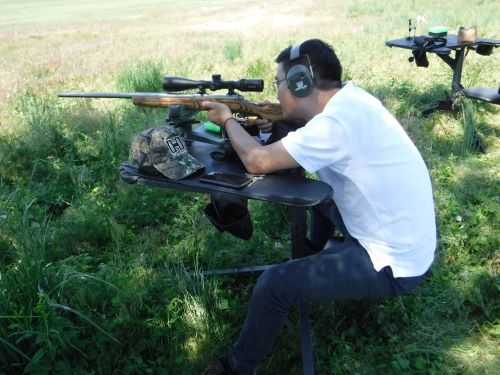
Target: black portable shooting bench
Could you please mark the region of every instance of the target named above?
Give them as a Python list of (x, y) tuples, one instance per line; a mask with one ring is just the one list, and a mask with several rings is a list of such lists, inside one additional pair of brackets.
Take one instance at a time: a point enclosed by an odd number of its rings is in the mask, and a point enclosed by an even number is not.
[[(253, 182), (241, 189), (237, 189), (200, 182), (200, 176), (210, 172), (219, 172), (240, 175), (244, 175), (246, 171), (242, 163), (238, 159), (216, 160), (211, 157), (210, 152), (218, 150), (218, 146), (195, 141), (189, 146), (190, 154), (204, 165), (205, 169), (181, 180), (169, 180), (161, 175), (155, 176), (149, 175), (140, 171), (134, 166), (126, 162), (120, 164), (120, 176), (126, 183), (209, 194), (213, 192), (217, 192), (237, 195), (251, 199), (256, 199), (288, 206), (291, 210), (292, 222), (291, 234), (292, 242), (291, 257), (296, 258), (302, 256), (300, 247), (301, 241), (306, 235), (306, 210), (310, 207), (332, 200), (332, 188), (324, 182), (294, 175), (276, 173), (254, 178)], [(207, 272), (206, 275), (225, 272)]]
[[(284, 205), (289, 207), (291, 216), (291, 257), (296, 258), (304, 256), (301, 245), (307, 234), (306, 217), (308, 208), (332, 201), (333, 193), (332, 188), (326, 183), (295, 175), (276, 173), (258, 177), (251, 183), (240, 190), (200, 182), (200, 177), (206, 173), (213, 172), (220, 172), (241, 175), (245, 175), (245, 168), (239, 159), (229, 158), (222, 160), (217, 160), (211, 157), (211, 152), (220, 150), (219, 146), (202, 142), (194, 141), (189, 145), (189, 153), (204, 165), (205, 169), (181, 180), (170, 180), (161, 176), (151, 176), (140, 171), (134, 166), (126, 162), (120, 164), (120, 176), (126, 183), (209, 194), (215, 192), (234, 194), (251, 199), (256, 199)], [(309, 324), (308, 305), (302, 303), (299, 307), (301, 334), (301, 343), (304, 373), (309, 375), (314, 374), (312, 347)], [(204, 275), (213, 275), (230, 273), (262, 271), (273, 265), (265, 265), (231, 269), (217, 270), (203, 272)]]

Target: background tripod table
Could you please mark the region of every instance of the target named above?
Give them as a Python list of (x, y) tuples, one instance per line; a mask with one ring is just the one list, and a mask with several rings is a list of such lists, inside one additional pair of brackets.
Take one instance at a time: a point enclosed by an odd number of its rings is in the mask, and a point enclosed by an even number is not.
[[(496, 104), (500, 104), (500, 97), (499, 88), (487, 88), (479, 87), (465, 88), (461, 83), (462, 73), (464, 61), (468, 50), (473, 50), (481, 55), (488, 56), (492, 53), (493, 49), (500, 46), (500, 40), (484, 38), (477, 38), (475, 42), (469, 43), (462, 43), (458, 42), (457, 35), (452, 34), (448, 34), (446, 38), (446, 45), (428, 48), (424, 51), (435, 54), (451, 68), (453, 72), (451, 86), (451, 95), (444, 99), (440, 100), (438, 104), (422, 112), (423, 115), (427, 115), (437, 110), (452, 110), (453, 99), (460, 93), (467, 97), (485, 101)], [(417, 37), (408, 37), (386, 41), (386, 46), (407, 49), (414, 51), (421, 47), (414, 42)], [(454, 57), (450, 56), (454, 51)]]

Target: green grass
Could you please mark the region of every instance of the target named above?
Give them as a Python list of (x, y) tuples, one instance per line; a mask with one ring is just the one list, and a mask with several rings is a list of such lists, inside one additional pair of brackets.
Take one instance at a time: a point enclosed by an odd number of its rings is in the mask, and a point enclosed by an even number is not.
[(0, 29), (17, 28), (30, 28), (34, 26), (61, 25), (66, 25), (76, 22), (110, 22), (117, 21), (128, 22), (138, 20), (147, 20), (155, 11), (170, 12), (177, 12), (187, 8), (204, 6), (204, 0), (190, 0), (188, 5), (183, 1), (172, 1), (148, 0), (144, 1), (136, 0), (120, 0), (119, 5), (116, 1), (110, 0), (100, 1), (94, 0), (82, 2), (75, 1), (53, 0), (42, 1), (32, 0), (19, 0), (14, 3), (5, 0), (0, 3), (2, 14), (0, 21)]
[[(58, 99), (56, 93), (63, 91), (160, 91), (163, 75), (209, 80), (212, 73), (220, 73), (224, 79), (263, 78), (266, 84), (264, 92), (245, 95), (250, 100), (276, 99), (270, 83), (275, 73), (274, 58), (283, 47), (314, 36), (332, 42), (344, 65), (347, 77), (376, 95), (396, 115), (425, 158), (432, 177), (439, 228), (439, 247), (431, 276), (414, 296), (376, 301), (342, 301), (312, 305), (312, 324), (317, 374), (495, 374), (500, 366), (499, 135), (500, 113), (498, 106), (462, 100), (456, 113), (438, 113), (423, 119), (418, 111), (450, 90), (451, 70), (433, 55), (427, 70), (407, 63), (408, 51), (386, 48), (384, 41), (407, 35), (408, 17), (428, 20), (417, 24), (418, 35), (431, 25), (444, 24), (452, 31), (476, 23), (480, 35), (499, 38), (496, 17), (500, 7), (492, 1), (461, 1), (436, 5), (429, 0), (419, 1), (274, 2), (220, 1), (127, 1), (120, 2), (0, 1), (0, 201), (0, 374), (105, 373), (200, 374), (213, 356), (225, 354), (239, 334), (256, 275), (200, 278), (198, 270), (277, 262), (290, 255), (289, 222), (285, 208), (253, 200), (249, 203), (255, 234), (246, 242), (216, 231), (202, 213), (209, 199), (204, 195), (133, 186), (120, 182), (117, 165), (127, 158), (131, 135), (162, 122), (166, 111), (136, 108), (126, 100)], [(260, 373), (302, 373), (297, 316), (294, 310)], [(500, 70), (497, 50), (490, 57), (468, 54), (462, 80), (465, 85), (497, 87)], [(478, 131), (488, 149), (487, 155), (475, 151), (473, 129)]]

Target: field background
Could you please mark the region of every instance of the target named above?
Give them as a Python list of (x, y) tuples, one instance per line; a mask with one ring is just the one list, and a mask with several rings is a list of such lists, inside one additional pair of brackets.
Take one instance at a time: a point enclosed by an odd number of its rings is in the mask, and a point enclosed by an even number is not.
[[(500, 367), (499, 140), (500, 112), (498, 106), (458, 99), (456, 113), (437, 113), (428, 118), (419, 117), (419, 110), (450, 91), (451, 70), (434, 55), (427, 70), (408, 63), (409, 51), (385, 47), (385, 40), (408, 36), (408, 18), (417, 21), (417, 36), (433, 25), (446, 25), (452, 34), (461, 26), (477, 25), (480, 37), (500, 38), (500, 3), (489, 0), (463, 0), (441, 3), (429, 0), (273, 1), (138, 1), (50, 1), (0, 0), (0, 374), (201, 374), (213, 356), (224, 355), (239, 333), (256, 276), (199, 277), (199, 267), (218, 268), (280, 261), (289, 255), (288, 217), (285, 208), (255, 201), (249, 202), (255, 233), (248, 242), (217, 232), (203, 215), (208, 196), (126, 185), (119, 180), (118, 164), (127, 158), (130, 139), (139, 130), (161, 123), (165, 111), (136, 108), (126, 101), (59, 99), (56, 94), (62, 91), (159, 91), (165, 74), (207, 80), (214, 72), (226, 79), (261, 78), (267, 82), (263, 93), (245, 95), (249, 100), (275, 99), (271, 84), (275, 70), (274, 58), (284, 47), (313, 37), (332, 43), (343, 64), (346, 78), (378, 96), (406, 129), (426, 159), (433, 181), (440, 239), (432, 275), (414, 296), (376, 301), (344, 301), (314, 304), (311, 314), (317, 374), (495, 374)], [(301, 365), (297, 313), (292, 311), (289, 322), (259, 372), (263, 374), (301, 374)], [(468, 53), (462, 81), (465, 86), (499, 87), (500, 50), (487, 57)], [(476, 152), (472, 128), (480, 133), (489, 153)]]

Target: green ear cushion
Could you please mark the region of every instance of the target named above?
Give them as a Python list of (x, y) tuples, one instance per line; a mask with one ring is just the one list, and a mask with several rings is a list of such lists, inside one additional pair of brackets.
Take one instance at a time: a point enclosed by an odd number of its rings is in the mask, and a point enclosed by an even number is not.
[(289, 89), (294, 96), (300, 97), (304, 97), (310, 94), (313, 87), (313, 81), (310, 73), (310, 69), (303, 65), (299, 64), (292, 67), (287, 73), (287, 84)]

